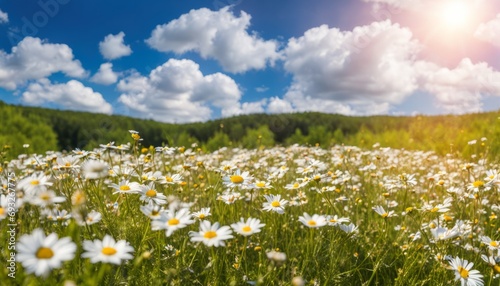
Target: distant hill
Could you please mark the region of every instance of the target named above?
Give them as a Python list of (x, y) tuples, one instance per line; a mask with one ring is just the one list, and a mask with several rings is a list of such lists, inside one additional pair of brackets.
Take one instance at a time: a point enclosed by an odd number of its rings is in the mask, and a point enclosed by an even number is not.
[[(494, 112), (459, 115), (427, 116), (376, 116), (358, 117), (311, 112), (287, 114), (252, 114), (214, 120), (202, 123), (172, 124), (115, 115), (110, 115), (10, 105), (0, 102), (0, 144), (9, 146), (9, 155), (14, 156), (27, 152), (43, 153), (48, 150), (56, 150), (91, 149), (103, 144), (113, 141), (119, 144), (132, 141), (128, 130), (139, 131), (145, 147), (168, 145), (184, 146), (188, 147), (195, 143), (203, 149), (210, 151), (226, 145), (253, 148), (264, 146), (297, 144), (316, 144), (327, 147), (333, 144), (342, 144), (369, 147), (378, 142), (382, 146), (411, 149), (432, 150), (439, 154), (458, 153), (466, 156), (483, 153), (495, 158), (500, 148), (498, 141), (500, 130), (499, 112)], [(476, 144), (467, 144), (473, 140), (478, 140)], [(26, 151), (22, 144), (30, 144)], [(484, 136), (487, 140), (481, 141)]]

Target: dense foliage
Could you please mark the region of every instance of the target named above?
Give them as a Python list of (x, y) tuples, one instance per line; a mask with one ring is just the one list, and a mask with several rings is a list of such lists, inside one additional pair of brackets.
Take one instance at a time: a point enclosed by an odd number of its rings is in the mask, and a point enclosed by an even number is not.
[[(60, 150), (93, 149), (103, 142), (121, 142), (126, 140), (127, 130), (136, 130), (143, 134), (144, 146), (190, 146), (195, 143), (206, 151), (213, 151), (223, 146), (254, 148), (260, 146), (270, 147), (276, 144), (286, 146), (293, 144), (329, 146), (340, 144), (368, 147), (376, 143), (395, 148), (430, 150), (442, 155), (448, 153), (459, 153), (466, 156), (471, 155), (470, 150), (466, 148), (468, 141), (482, 137), (495, 138), (500, 134), (498, 123), (499, 112), (460, 115), (428, 116), (381, 116), (357, 117), (309, 112), (289, 114), (253, 114), (215, 120), (202, 123), (176, 124), (161, 123), (150, 120), (143, 120), (122, 116), (55, 110), (32, 107), (13, 106), (0, 103), (2, 123), (0, 127), (0, 144), (15, 146), (10, 157), (14, 157), (21, 152), (18, 142), (29, 144), (34, 152), (56, 149)], [(490, 157), (496, 155), (500, 149), (500, 142), (489, 142)]]

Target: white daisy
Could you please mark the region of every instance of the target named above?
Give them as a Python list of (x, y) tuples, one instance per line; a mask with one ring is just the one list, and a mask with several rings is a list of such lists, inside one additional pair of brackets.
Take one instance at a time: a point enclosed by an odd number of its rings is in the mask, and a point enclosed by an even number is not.
[(154, 183), (150, 183), (147, 185), (141, 185), (140, 188), (140, 193), (141, 195), (140, 200), (148, 204), (150, 204), (163, 205), (167, 203), (167, 197), (163, 194), (158, 192), (155, 187)]
[(189, 234), (192, 242), (202, 242), (209, 247), (214, 246), (216, 247), (221, 246), (225, 246), (224, 240), (233, 238), (232, 232), (229, 226), (225, 226), (219, 227), (219, 223), (217, 222), (212, 225), (210, 221), (201, 221), (200, 226), (200, 231), (198, 232), (191, 231)]
[(89, 160), (82, 164), (82, 171), (85, 179), (96, 179), (103, 178), (107, 176), (109, 171), (109, 166), (104, 162), (96, 160)]
[(483, 275), (477, 270), (471, 270), (474, 264), (458, 257), (450, 259), (449, 263), (454, 271), (455, 275), (455, 280), (460, 280), (462, 286), (483, 286), (483, 279), (482, 281)]
[(242, 217), (241, 219), (240, 217), (240, 221), (231, 225), (231, 226), (235, 232), (241, 235), (245, 236), (249, 236), (255, 233), (256, 233), (260, 232), (262, 227), (266, 225), (265, 224), (261, 224), (261, 220), (254, 218), (248, 218), (245, 222)]
[(132, 194), (139, 193), (140, 191), (140, 184), (136, 182), (130, 182), (127, 180), (123, 180), (118, 184), (113, 183), (108, 186), (115, 190), (113, 193), (114, 194), (118, 193), (123, 194)]
[(166, 230), (166, 235), (167, 237), (171, 236), (173, 232), (177, 230), (185, 227), (195, 222), (191, 219), (191, 215), (187, 208), (183, 208), (176, 212), (171, 209), (165, 211), (160, 214), (160, 218), (156, 219), (151, 222), (152, 230)]
[(326, 225), (327, 223), (325, 216), (321, 215), (315, 214), (312, 216), (304, 212), (302, 217), (300, 215), (298, 220), (304, 224), (306, 226), (312, 228), (318, 228)]
[(116, 264), (117, 265), (121, 264), (122, 260), (132, 259), (133, 257), (132, 253), (134, 249), (128, 242), (124, 240), (120, 240), (116, 242), (114, 238), (106, 234), (102, 241), (97, 239), (93, 241), (87, 240), (83, 241), (83, 247), (85, 251), (81, 256), (84, 258), (90, 258), (91, 263), (95, 263), (99, 262)]
[(231, 175), (230, 175), (223, 177), (223, 181), (226, 186), (230, 188), (238, 187), (242, 187), (245, 188), (251, 186), (252, 181), (253, 177), (250, 176), (248, 171), (243, 172), (242, 174), (239, 169), (237, 170)]
[(202, 220), (208, 217), (209, 216), (211, 216), (210, 208), (202, 208), (200, 211), (192, 213), (192, 217), (197, 219)]
[(277, 194), (279, 195), (264, 195), (265, 199), (266, 197), (266, 202), (263, 203), (263, 210), (268, 211), (273, 211), (283, 215), (284, 211), (284, 207), (288, 204), (288, 201), (281, 199), (281, 195)]
[(33, 273), (37, 276), (48, 276), (51, 270), (56, 268), (60, 268), (63, 261), (73, 260), (76, 249), (76, 244), (72, 242), (70, 238), (66, 237), (59, 239), (56, 233), (52, 233), (46, 237), (42, 229), (35, 229), (31, 234), (27, 234), (20, 237), (17, 247), (18, 250), (17, 259), (23, 266), (28, 274)]

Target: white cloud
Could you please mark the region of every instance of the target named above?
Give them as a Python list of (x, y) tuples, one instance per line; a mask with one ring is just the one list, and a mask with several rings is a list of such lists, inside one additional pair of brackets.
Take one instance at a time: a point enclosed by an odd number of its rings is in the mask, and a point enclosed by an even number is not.
[(97, 73), (90, 79), (93, 82), (105, 85), (109, 85), (114, 83), (117, 82), (118, 78), (118, 74), (113, 71), (112, 68), (113, 67), (112, 63), (105, 63), (101, 64), (99, 69)]
[(479, 39), (490, 43), (497, 47), (500, 47), (500, 14), (497, 14), (496, 18), (488, 22), (480, 24), (480, 25), (475, 32), (474, 36)]
[(212, 108), (220, 109), (222, 116), (234, 115), (246, 108), (240, 102), (241, 92), (234, 80), (224, 74), (218, 73), (207, 75), (203, 75), (199, 69), (199, 65), (190, 60), (171, 59), (151, 71), (148, 77), (135, 73), (119, 81), (118, 88), (122, 93), (118, 100), (141, 117), (149, 118), (165, 122), (187, 122), (204, 121), (210, 119), (212, 114)]
[[(443, 3), (443, 0), (439, 1), (433, 0), (363, 0), (364, 2), (373, 3), (374, 13), (372, 16), (386, 17), (384, 19), (392, 18), (391, 16), (399, 13), (403, 10), (424, 11), (433, 5), (435, 8), (436, 3)], [(382, 20), (381, 18), (376, 20)]]
[(115, 35), (110, 34), (105, 37), (104, 40), (99, 43), (99, 48), (100, 52), (105, 59), (109, 60), (113, 60), (121, 57), (131, 55), (132, 51), (129, 45), (124, 45), (124, 39), (125, 33), (121, 32)]
[(145, 41), (153, 48), (165, 52), (174, 52), (180, 54), (190, 51), (199, 52), (203, 58), (209, 58), (217, 60), (225, 71), (236, 73), (243, 72), (253, 69), (264, 69), (268, 63), (272, 64), (281, 57), (277, 51), (278, 43), (272, 40), (266, 41), (258, 37), (255, 33), (249, 34), (247, 30), (250, 24), (251, 16), (242, 11), (238, 18), (227, 7), (216, 12), (205, 8), (194, 10), (166, 24), (157, 26), (152, 32), (151, 37)]
[(56, 72), (62, 72), (67, 75), (73, 77), (83, 77), (87, 74), (78, 60), (74, 60), (74, 57), (71, 48), (64, 44), (54, 44), (46, 43), (38, 38), (26, 37), (13, 48), (10, 54), (0, 50), (0, 87), (12, 90), (16, 89), (20, 85), (25, 83), (30, 80), (35, 80), (45, 78)]
[(289, 101), (282, 99), (278, 97), (271, 97), (267, 106), (267, 112), (272, 113), (290, 113), (294, 111), (295, 111), (294, 108)]
[[(283, 99), (272, 99), (268, 109), (276, 110), (287, 109), (291, 106), (298, 111), (310, 110), (333, 113), (354, 114), (374, 114), (387, 113), (392, 104), (398, 104), (418, 88), (417, 81), (417, 75), (413, 67), (420, 46), (412, 37), (412, 33), (406, 28), (402, 28), (397, 24), (393, 24), (389, 21), (371, 23), (367, 26), (357, 27), (352, 31), (341, 31), (335, 28), (329, 28), (325, 25), (308, 30), (302, 37), (290, 39), (284, 52), (285, 56), (285, 69), (293, 75), (293, 82)], [(282, 101), (288, 101), (289, 105)]]
[(450, 69), (438, 66), (432, 63), (420, 62), (415, 66), (420, 74), (421, 88), (433, 94), (438, 105), (447, 112), (451, 113), (482, 112), (482, 101), (485, 96), (500, 96), (500, 72), (496, 71), (486, 63), (472, 63), (470, 59), (463, 59), (454, 69)]
[(22, 100), (26, 103), (32, 105), (38, 105), (46, 103), (52, 103), (65, 109), (111, 114), (112, 110), (111, 106), (103, 97), (100, 93), (94, 91), (90, 88), (85, 86), (80, 82), (76, 80), (71, 80), (66, 83), (60, 84), (52, 84), (48, 79), (42, 79), (37, 82), (30, 84), (27, 89), (22, 95)]
[(0, 24), (3, 23), (8, 23), (9, 21), (8, 14), (4, 12), (0, 9)]

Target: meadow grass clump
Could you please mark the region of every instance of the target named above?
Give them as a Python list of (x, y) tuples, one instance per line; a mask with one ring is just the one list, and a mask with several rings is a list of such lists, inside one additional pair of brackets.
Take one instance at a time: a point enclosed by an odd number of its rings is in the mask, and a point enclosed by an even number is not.
[(9, 244), (9, 238), (3, 238), (0, 259), (7, 262), (12, 255), (16, 260), (14, 271), (4, 266), (0, 272), (0, 280), (7, 285), (61, 285), (65, 283), (80, 285), (458, 285), (497, 285), (500, 271), (499, 198), (499, 172), (496, 164), (476, 155), (467, 160), (449, 155), (442, 157), (432, 152), (397, 150), (376, 145), (369, 150), (351, 146), (336, 146), (328, 148), (297, 146), (253, 149), (223, 148), (207, 154), (196, 148), (174, 147), (142, 148), (139, 132), (131, 132), (131, 142), (123, 145), (105, 144), (92, 151), (79, 150), (67, 153), (25, 154), (2, 164), (2, 191), (0, 212), (2, 236), (14, 225), (15, 243)]

